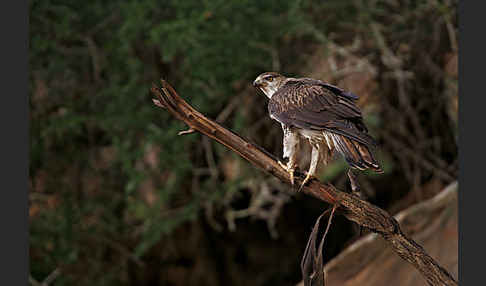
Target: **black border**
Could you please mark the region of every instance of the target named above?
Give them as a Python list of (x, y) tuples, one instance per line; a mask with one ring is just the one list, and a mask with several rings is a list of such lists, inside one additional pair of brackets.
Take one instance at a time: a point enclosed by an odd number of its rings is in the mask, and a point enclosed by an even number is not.
[[(29, 266), (28, 241), (28, 189), (29, 121), (28, 96), (29, 92), (28, 69), (28, 48), (29, 44), (28, 21), (29, 6), (28, 1), (10, 1), (4, 7), (1, 19), (2, 39), (2, 110), (1, 114), (3, 155), (2, 160), (3, 197), (0, 209), (2, 264), (2, 285), (28, 285)], [(481, 179), (485, 177), (483, 164), (486, 144), (482, 139), (485, 132), (484, 103), (486, 96), (483, 91), (485, 82), (485, 60), (486, 44), (484, 40), (484, 17), (483, 1), (467, 1), (467, 12), (463, 1), (459, 1), (459, 156), (460, 167), (459, 176), (459, 277), (460, 285), (480, 285), (482, 280), (484, 244), (486, 238), (483, 232), (483, 214), (486, 192)]]
[(29, 264), (28, 209), (28, 171), (29, 141), (29, 119), (28, 115), (29, 107), (28, 94), (29, 90), (28, 71), (28, 40), (29, 36), (28, 29), (28, 1), (11, 1), (3, 5), (0, 23), (2, 39), (2, 62), (2, 75), (1, 106), (3, 110), (0, 114), (2, 153), (2, 195), (0, 213), (1, 239), (0, 244), (2, 265), (1, 278), (1, 285), (27, 285)]
[[(486, 143), (484, 139), (486, 110), (484, 110), (486, 97), (484, 85), (486, 84), (485, 71), (486, 60), (484, 55), (486, 51), (485, 30), (484, 1), (459, 1), (459, 87), (459, 190), (458, 194), (459, 208), (459, 277), (460, 285), (483, 285), (485, 268), (484, 259), (486, 237), (484, 233), (484, 214), (486, 198), (486, 191), (484, 187), (484, 181), (486, 177), (484, 161), (486, 150)], [(463, 5), (467, 2), (467, 8)]]

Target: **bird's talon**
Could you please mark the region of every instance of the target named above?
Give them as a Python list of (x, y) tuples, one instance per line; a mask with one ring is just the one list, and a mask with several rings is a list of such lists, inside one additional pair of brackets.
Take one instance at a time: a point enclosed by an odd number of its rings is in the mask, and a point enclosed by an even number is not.
[(312, 176), (308, 174), (305, 178), (300, 187), (298, 191), (300, 192), (305, 185), (311, 178)]
[(291, 184), (293, 187), (294, 183), (294, 170), (292, 169), (290, 170), (289, 171)]
[(290, 181), (293, 186), (294, 184), (294, 173), (295, 169), (287, 164), (285, 164), (280, 161), (278, 161), (278, 164), (288, 172), (290, 176)]

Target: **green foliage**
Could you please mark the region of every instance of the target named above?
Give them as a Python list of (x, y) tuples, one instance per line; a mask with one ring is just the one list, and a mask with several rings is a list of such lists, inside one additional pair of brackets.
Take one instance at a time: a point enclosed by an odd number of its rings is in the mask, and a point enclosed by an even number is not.
[[(152, 104), (149, 88), (162, 77), (169, 80), (181, 96), (202, 112), (214, 119), (236, 97), (244, 97), (246, 88), (258, 73), (273, 69), (277, 60), (284, 73), (300, 72), (308, 58), (306, 53), (330, 40), (350, 43), (357, 34), (366, 41), (360, 54), (375, 64), (378, 69), (381, 101), (375, 107), (382, 106), (396, 96), (394, 83), (381, 63), (382, 55), (369, 25), (380, 23), (393, 51), (400, 57), (398, 44), (405, 43), (416, 53), (414, 57), (403, 56), (404, 69), (413, 71), (415, 83), (407, 90), (413, 101), (425, 94), (433, 94), (425, 105), (413, 102), (415, 106), (437, 107), (434, 119), (427, 113), (419, 119), (432, 138), (450, 136), (439, 123), (446, 121), (442, 111), (446, 101), (442, 96), (443, 80), (419, 61), (412, 60), (423, 52), (423, 45), (432, 46), (429, 38), (438, 17), (453, 17), (456, 7), (442, 1), (405, 1), (394, 6), (386, 1), (375, 1), (371, 6), (365, 1), (256, 0), (154, 1), (76, 1), (32, 0), (30, 4), (30, 175), (31, 179), (30, 216), (31, 276), (40, 281), (59, 266), (63, 273), (55, 280), (55, 285), (132, 285), (143, 268), (138, 265), (159, 245), (168, 241), (175, 230), (190, 226), (202, 217), (202, 209), (208, 205), (218, 207), (229, 204), (226, 198), (246, 187), (249, 180), (257, 181), (262, 176), (220, 145), (211, 143), (203, 146), (201, 135), (175, 136), (185, 126)], [(230, 128), (245, 135), (267, 113), (262, 101), (242, 99), (224, 124)], [(392, 124), (396, 114), (379, 113), (372, 111), (366, 118), (370, 131), (380, 139), (382, 135), (380, 128), (410, 132), (407, 121), (398, 127)], [(279, 156), (281, 144), (280, 130), (273, 125), (250, 133), (270, 151)], [(448, 155), (447, 162), (452, 164), (456, 156), (455, 145), (446, 140), (432, 152), (423, 147), (420, 154)], [(322, 174), (323, 180), (333, 180), (342, 175), (346, 167), (343, 161), (336, 161)], [(412, 160), (384, 154), (385, 172), (390, 173)], [(237, 176), (226, 176), (221, 166), (227, 159)], [(432, 60), (440, 63), (448, 48), (437, 48)], [(218, 166), (217, 175), (210, 172), (209, 152)], [(457, 79), (447, 78), (448, 86), (457, 86)], [(391, 104), (399, 111), (402, 106)], [(430, 161), (441, 162), (433, 157)]]
[[(116, 266), (102, 272), (103, 262), (94, 259), (106, 252), (91, 235), (128, 245), (128, 241), (136, 241), (132, 251), (138, 257), (178, 225), (196, 218), (202, 201), (218, 200), (225, 188), (212, 192), (213, 184), (202, 184), (198, 193), (212, 195), (186, 196), (184, 205), (166, 215), (163, 210), (170, 210), (182, 195), (177, 193), (190, 182), (195, 154), (191, 151), (200, 143), (200, 136), (173, 137), (184, 127), (151, 104), (148, 88), (161, 77), (168, 78), (183, 96), (206, 114), (215, 115), (225, 106), (233, 93), (235, 82), (248, 82), (258, 73), (271, 67), (272, 57), (260, 46), (276, 46), (282, 37), (292, 35), (297, 29), (296, 17), (302, 17), (300, 7), (293, 1), (87, 1), (30, 1), (31, 133), (31, 177), (35, 188), (43, 187), (46, 197), (58, 200), (61, 207), (47, 208), (42, 202), (36, 201), (42, 208), (31, 220), (32, 275), (40, 280), (58, 265), (75, 265), (90, 256), (93, 261), (88, 277), (78, 281), (78, 285), (96, 281), (108, 284), (123, 282), (123, 277), (110, 272), (119, 270)], [(144, 179), (169, 171), (169, 178), (156, 186), (157, 203), (148, 206), (137, 192)], [(142, 166), (144, 156), (149, 146), (161, 146), (161, 151), (157, 156), (158, 168), (151, 174)], [(115, 151), (104, 167), (98, 166), (106, 148)], [(58, 282), (62, 284), (78, 274), (74, 269), (65, 272)], [(237, 114), (233, 127), (240, 129), (245, 128), (244, 117)], [(83, 238), (88, 231), (89, 252)], [(45, 182), (40, 179), (44, 171), (49, 175)], [(91, 184), (96, 184), (89, 194), (85, 189)], [(111, 249), (111, 255), (122, 255)], [(91, 174), (91, 179), (85, 179), (84, 174)], [(46, 242), (53, 246), (46, 248)]]

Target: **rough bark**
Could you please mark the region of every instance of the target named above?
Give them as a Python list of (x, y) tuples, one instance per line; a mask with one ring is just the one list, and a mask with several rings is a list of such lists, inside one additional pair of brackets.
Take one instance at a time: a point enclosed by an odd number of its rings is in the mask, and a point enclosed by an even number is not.
[[(399, 256), (413, 265), (423, 276), (429, 285), (458, 285), (454, 278), (430, 256), (426, 252), (422, 247), (403, 233), (397, 221), (385, 211), (351, 194), (340, 191), (330, 184), (323, 184), (314, 178), (301, 190), (307, 194), (333, 205), (337, 204), (341, 214), (348, 219), (381, 235)], [(275, 157), (257, 145), (252, 143), (215, 122), (209, 119), (185, 102), (167, 82), (162, 80), (162, 86), (153, 85), (151, 92), (158, 98), (153, 100), (154, 104), (165, 109), (174, 116), (188, 125), (190, 129), (178, 134), (185, 134), (197, 131), (217, 141), (235, 152), (255, 166), (266, 171), (287, 184), (291, 184), (289, 174), (279, 165)], [(301, 174), (296, 174), (295, 183), (299, 186), (305, 177)]]
[[(379, 235), (375, 233), (371, 233), (362, 237), (344, 249), (335, 257), (326, 263), (324, 269), (327, 285), (354, 286), (387, 286), (391, 285), (410, 286), (423, 286), (427, 284), (420, 274), (410, 264), (406, 263), (389, 247), (387, 242)], [(458, 207), (457, 203), (458, 183), (456, 180), (432, 198), (413, 205), (401, 211), (394, 216), (399, 223), (402, 230), (408, 234), (411, 238), (418, 242), (456, 278), (458, 274)], [(305, 286), (305, 280), (297, 285)]]

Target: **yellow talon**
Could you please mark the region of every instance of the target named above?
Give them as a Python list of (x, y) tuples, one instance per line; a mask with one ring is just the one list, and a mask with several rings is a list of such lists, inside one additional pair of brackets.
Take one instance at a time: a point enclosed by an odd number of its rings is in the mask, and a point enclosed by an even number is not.
[(278, 161), (279, 165), (283, 168), (289, 173), (290, 177), (291, 184), (294, 185), (294, 168), (292, 168), (285, 164), (280, 161)]
[(291, 184), (294, 185), (294, 170), (292, 169), (290, 170), (289, 171)]
[(311, 179), (312, 175), (308, 174), (307, 174), (304, 180), (303, 181), (303, 182), (300, 187), (298, 191), (300, 192), (306, 183)]

